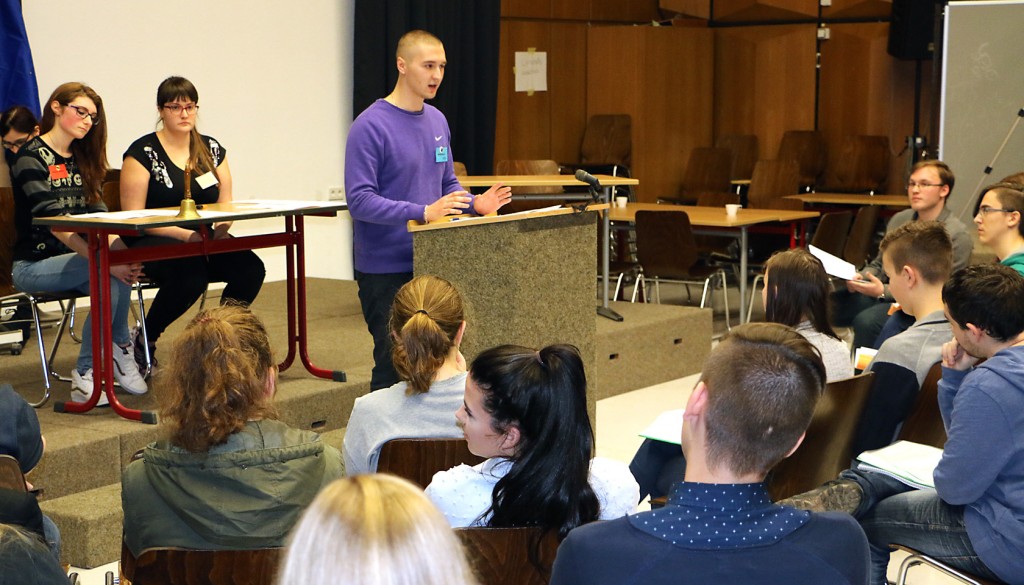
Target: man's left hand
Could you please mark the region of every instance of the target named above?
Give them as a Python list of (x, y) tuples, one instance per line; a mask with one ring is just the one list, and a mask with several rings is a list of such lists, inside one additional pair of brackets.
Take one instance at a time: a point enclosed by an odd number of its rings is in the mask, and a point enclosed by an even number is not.
[(478, 215), (486, 215), (495, 212), (511, 200), (511, 188), (502, 185), (499, 183), (491, 187), (484, 193), (475, 197), (474, 202), (474, 209)]

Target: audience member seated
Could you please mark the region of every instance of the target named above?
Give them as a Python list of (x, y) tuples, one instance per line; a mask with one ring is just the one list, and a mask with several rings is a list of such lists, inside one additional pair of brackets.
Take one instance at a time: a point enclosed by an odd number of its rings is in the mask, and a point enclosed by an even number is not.
[(264, 324), (244, 306), (226, 305), (196, 315), (173, 345), (170, 362), (156, 378), (162, 405), (161, 419), (169, 436), (145, 447), (142, 459), (129, 463), (121, 479), (125, 542), (135, 557), (150, 547), (177, 547), (191, 549), (248, 549), (282, 546), (286, 535), (322, 486), (343, 474), (339, 450), (324, 444), (316, 433), (292, 428), (276, 420), (273, 399), (276, 388), (276, 367)]
[(883, 474), (853, 469), (822, 487), (790, 499), (795, 506), (812, 510), (843, 510), (860, 520), (870, 542), (873, 585), (884, 585), (890, 544), (906, 545), (951, 566), (988, 579), (1000, 579), (1008, 583), (1024, 583), (1024, 486), (1024, 447), (1020, 441), (1024, 433), (1024, 279), (1010, 267), (996, 264), (971, 266), (955, 273), (943, 289), (943, 299), (954, 337), (942, 349), (942, 377), (938, 387), (939, 408), (948, 438), (933, 476), (935, 489), (915, 490)]
[(941, 360), (942, 345), (950, 338), (950, 326), (943, 312), (942, 287), (951, 272), (953, 245), (943, 225), (933, 221), (917, 221), (902, 225), (887, 234), (880, 245), (884, 269), (889, 281), (889, 290), (905, 312), (916, 319), (907, 330), (885, 341), (866, 369), (875, 373), (870, 394), (854, 440), (853, 453), (885, 447), (892, 442), (912, 407), (922, 384), (932, 366)]
[(5, 157), (8, 167), (12, 166), (14, 157), (23, 146), (33, 138), (39, 135), (40, 131), (39, 125), (33, 112), (24, 106), (14, 106), (0, 114), (0, 138), (2, 142)]
[[(188, 192), (196, 204), (230, 203), (232, 199), (232, 178), (225, 147), (213, 137), (201, 135), (197, 128), (199, 105), (198, 91), (190, 81), (173, 75), (161, 82), (157, 89), (155, 106), (160, 119), (157, 131), (143, 136), (132, 143), (124, 153), (120, 178), (121, 207), (126, 210), (178, 207)], [(145, 275), (160, 287), (145, 316), (150, 357), (155, 356), (156, 343), (168, 326), (184, 314), (207, 289), (209, 282), (226, 282), (220, 300), (249, 304), (255, 299), (262, 286), (265, 275), (264, 265), (252, 249), (232, 252), (147, 261), (144, 266)], [(132, 248), (201, 241), (200, 226), (149, 228), (142, 237), (131, 236), (124, 239)], [(206, 225), (211, 239), (228, 239), (231, 222), (225, 221)], [(134, 357), (140, 369), (145, 371), (147, 363), (142, 337), (136, 334), (134, 338)], [(186, 186), (186, 170), (191, 173)]]
[(476, 585), (476, 581), (463, 554), (460, 544), (443, 517), (418, 488), (405, 480), (387, 474), (372, 474), (340, 479), (327, 486), (303, 515), (290, 537), (281, 567), (278, 585), (298, 585), (337, 583), (352, 585)]
[(681, 441), (688, 465), (664, 507), (609, 521), (575, 528), (558, 549), (551, 585), (643, 583), (647, 585), (692, 583), (865, 584), (868, 570), (867, 542), (862, 531), (850, 517), (839, 513), (814, 514), (771, 503), (764, 481), (769, 470), (799, 447), (826, 382), (826, 370), (817, 350), (806, 339), (788, 327), (770, 323), (752, 323), (735, 328), (719, 343), (703, 366), (702, 378), (689, 397), (683, 419)]
[(638, 487), (624, 464), (601, 458), (591, 459), (594, 449), (594, 436), (586, 404), (587, 381), (578, 349), (568, 345), (552, 345), (537, 351), (523, 347), (507, 345), (485, 350), (472, 363), (466, 383), (464, 405), (455, 413), (472, 453), (488, 459), (477, 466), (462, 465), (436, 474), (425, 492), (454, 527), (477, 526), (503, 527), (538, 526), (564, 539), (571, 529), (598, 519), (615, 519), (635, 510), (638, 499)]
[(1024, 210), (1024, 185), (1017, 183), (998, 183), (984, 188), (984, 195), (974, 218), (980, 242), (992, 249), (1001, 263), (1010, 267), (1024, 275), (1024, 225), (1021, 221)]
[(69, 581), (67, 576), (56, 559), (49, 552), (45, 543), (34, 533), (13, 525), (0, 524), (0, 585), (67, 585)]
[[(854, 373), (849, 348), (833, 331), (829, 318), (831, 283), (820, 261), (804, 249), (793, 249), (774, 254), (765, 265), (765, 286), (762, 291), (762, 298), (767, 321), (793, 327), (819, 351), (826, 368), (828, 382), (852, 377)], [(685, 472), (686, 460), (676, 444), (646, 439), (630, 463), (630, 469), (639, 483), (641, 499), (649, 495), (655, 498), (666, 496), (672, 486)]]
[(393, 360), (396, 370), (404, 381), (358, 398), (354, 405), (344, 438), (344, 453), (347, 475), (376, 471), (380, 449), (388, 440), (400, 438), (456, 438), (462, 435), (451, 413), (461, 406), (465, 386), (466, 364), (459, 350), (466, 325), (462, 298), (453, 285), (447, 281), (433, 276), (420, 276), (405, 284), (398, 292), (391, 310), (390, 325), (393, 341)]
[[(965, 268), (970, 260), (973, 243), (966, 226), (944, 206), (955, 185), (955, 176), (946, 163), (935, 160), (925, 160), (917, 163), (913, 168), (907, 187), (910, 208), (897, 213), (890, 219), (886, 230), (887, 234), (907, 223), (918, 221), (939, 221), (944, 225), (953, 243), (953, 269)], [(847, 282), (847, 290), (836, 293), (837, 308), (834, 320), (835, 325), (843, 327), (852, 326), (854, 331), (853, 348), (881, 346), (876, 342), (889, 317), (888, 313), (893, 299), (888, 286), (888, 279), (883, 269), (881, 252), (861, 270), (857, 277)], [(905, 311), (894, 313), (895, 329), (890, 336), (906, 329), (915, 321), (914, 317)]]
[[(8, 384), (1, 384), (0, 389), (0, 454), (8, 455), (17, 459), (23, 474), (29, 474), (38, 464), (45, 450), (45, 439), (41, 434), (39, 423), (35, 410)], [(60, 559), (60, 532), (51, 519), (40, 512), (42, 534), (55, 557)], [(19, 505), (0, 505), (0, 522), (21, 524), (13, 519), (21, 513), (14, 508), (23, 508)], [(26, 500), (32, 516), (38, 511), (38, 505), (31, 501)], [(26, 485), (29, 490), (33, 489), (30, 483)], [(34, 500), (35, 495), (29, 496)]]

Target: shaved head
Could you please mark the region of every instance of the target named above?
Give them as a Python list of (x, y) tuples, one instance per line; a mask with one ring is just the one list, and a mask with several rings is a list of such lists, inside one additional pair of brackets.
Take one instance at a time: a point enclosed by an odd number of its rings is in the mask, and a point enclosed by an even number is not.
[(442, 42), (437, 37), (430, 33), (422, 30), (413, 30), (403, 35), (399, 40), (396, 51), (396, 57), (408, 61), (416, 55), (418, 49), (420, 45), (443, 46)]

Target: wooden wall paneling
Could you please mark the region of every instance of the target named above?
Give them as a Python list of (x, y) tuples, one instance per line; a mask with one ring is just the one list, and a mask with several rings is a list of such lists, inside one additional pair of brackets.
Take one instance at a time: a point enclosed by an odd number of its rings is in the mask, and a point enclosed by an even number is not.
[(579, 160), (580, 147), (587, 120), (587, 24), (575, 22), (553, 23), (550, 27), (550, 52), (548, 56), (550, 105), (550, 137), (548, 158), (562, 162), (574, 162)]
[(715, 29), (715, 135), (732, 134), (754, 134), (758, 136), (762, 158), (774, 158), (784, 131), (814, 129), (814, 112), (816, 49), (816, 26), (799, 24)]
[(713, 38), (710, 30), (700, 28), (664, 27), (592, 27), (588, 35), (587, 115), (606, 113), (626, 113), (632, 115), (633, 137), (632, 161), (634, 176), (639, 179), (638, 198), (642, 201), (654, 201), (661, 195), (678, 194), (689, 151), (698, 146), (710, 145), (712, 132)]
[(807, 0), (714, 0), (712, 18), (716, 21), (730, 22), (745, 21), (749, 22), (772, 21), (787, 21), (807, 19), (816, 20), (818, 16), (818, 2)]
[(912, 135), (914, 84), (913, 64), (904, 64), (890, 57), (886, 51), (889, 27), (887, 23), (830, 24), (831, 38), (821, 44), (821, 78), (819, 98), (819, 126), (829, 147), (830, 157), (836, 152), (844, 136), (863, 134), (888, 136), (893, 155), (889, 175), (890, 192), (903, 193), (903, 169), (910, 153), (894, 156), (901, 150), (906, 136)]
[(552, 0), (501, 0), (501, 18), (537, 18), (546, 19), (551, 17), (552, 7)]
[(589, 0), (591, 7), (591, 19), (597, 21), (635, 22), (636, 23), (660, 20), (658, 0)]
[[(500, 160), (510, 159), (511, 111), (511, 95), (514, 85), (512, 70), (514, 59), (511, 49), (510, 21), (502, 20), (500, 27), (500, 33), (499, 64), (494, 158), (493, 164)], [(455, 153), (456, 159), (459, 153)]]
[(832, 0), (831, 5), (822, 8), (822, 19), (855, 18), (871, 18), (890, 19), (892, 7), (892, 0)]
[(591, 14), (591, 0), (550, 0), (551, 4), (551, 18), (556, 19), (579, 20), (586, 21), (590, 20)]
[[(514, 91), (514, 76), (510, 66), (509, 105), (509, 158), (520, 159), (550, 159), (551, 112), (550, 105), (551, 97), (550, 84), (549, 91), (529, 93)], [(549, 85), (551, 81), (550, 67), (553, 60), (550, 43), (550, 24), (546, 22), (528, 21), (513, 21), (508, 24), (510, 38), (509, 55), (510, 65), (514, 63), (514, 53), (531, 49), (548, 53)]]
[(703, 19), (709, 19), (711, 14), (711, 0), (659, 0), (659, 7), (663, 10), (680, 14), (685, 16)]

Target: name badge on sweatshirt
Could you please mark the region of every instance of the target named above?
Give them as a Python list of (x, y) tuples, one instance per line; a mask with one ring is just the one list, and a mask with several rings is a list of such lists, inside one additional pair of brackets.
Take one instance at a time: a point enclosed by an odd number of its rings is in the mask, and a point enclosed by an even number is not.
[(438, 146), (435, 150), (435, 163), (444, 163), (448, 162), (448, 151), (447, 147), (442, 146)]
[(69, 175), (67, 167), (65, 164), (54, 164), (48, 167), (51, 180), (67, 179)]
[(212, 171), (211, 171), (199, 176), (195, 179), (200, 188), (204, 190), (219, 183), (218, 182), (217, 178)]

